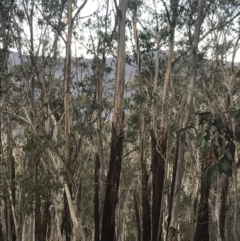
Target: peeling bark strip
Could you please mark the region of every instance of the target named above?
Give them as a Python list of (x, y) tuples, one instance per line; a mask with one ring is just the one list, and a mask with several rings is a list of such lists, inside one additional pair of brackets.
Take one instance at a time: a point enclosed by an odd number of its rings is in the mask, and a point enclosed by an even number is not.
[(152, 240), (161, 240), (162, 227), (161, 223), (159, 223), (162, 219), (160, 216), (161, 213), (162, 195), (164, 183), (165, 167), (165, 163), (167, 144), (167, 130), (164, 128), (162, 128), (160, 134), (160, 142), (158, 145), (156, 137), (153, 131), (151, 132), (152, 152), (152, 183), (153, 187), (152, 202)]

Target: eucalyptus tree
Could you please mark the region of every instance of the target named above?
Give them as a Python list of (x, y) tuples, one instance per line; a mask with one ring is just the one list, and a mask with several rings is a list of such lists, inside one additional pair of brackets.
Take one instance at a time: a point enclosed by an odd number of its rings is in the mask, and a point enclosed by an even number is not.
[[(166, 2), (163, 2), (165, 6), (168, 24), (168, 29), (169, 33), (168, 40), (169, 48), (168, 46), (167, 65), (166, 70), (164, 78), (164, 83), (162, 95), (162, 104), (161, 119), (160, 130), (159, 135), (157, 129), (157, 123), (156, 102), (153, 106), (153, 123), (151, 136), (152, 142), (152, 183), (153, 187), (152, 194), (152, 240), (160, 240), (162, 232), (162, 218), (161, 214), (162, 200), (164, 188), (165, 170), (165, 166), (167, 150), (168, 126), (168, 108), (169, 85), (171, 80), (173, 57), (174, 59), (175, 31), (179, 12), (178, 10), (179, 0), (172, 0), (168, 9)], [(154, 89), (156, 93), (156, 83), (158, 78), (159, 60), (158, 56), (156, 56), (156, 61), (154, 81)]]
[[(108, 136), (108, 132), (104, 131), (104, 127), (109, 120), (109, 114), (112, 110), (111, 103), (112, 99), (111, 94), (113, 91), (114, 84), (112, 83), (112, 77), (111, 76), (115, 66), (106, 62), (108, 55), (113, 53), (115, 43), (114, 39), (116, 34), (117, 18), (113, 21), (115, 11), (111, 8), (109, 0), (107, 0), (103, 3), (98, 1), (98, 7), (92, 16), (90, 21), (88, 20), (84, 23), (86, 28), (89, 29), (90, 34), (86, 39), (88, 42), (87, 46), (88, 53), (92, 56), (92, 60), (90, 61), (91, 73), (93, 81), (93, 85), (95, 98), (92, 104), (94, 109), (94, 113), (96, 112), (94, 127), (95, 131), (94, 161), (94, 240), (100, 240), (100, 231), (101, 225), (100, 225), (102, 213), (105, 185), (105, 180), (106, 160), (107, 155), (104, 153), (108, 152), (108, 146), (104, 145), (103, 140), (106, 139), (106, 133)], [(114, 56), (112, 60), (114, 60)]]
[[(213, 3), (209, 2), (204, 2), (198, 1), (199, 6), (193, 5), (192, 1), (190, 4), (192, 11), (200, 11), (197, 15), (192, 12), (191, 14), (187, 15), (191, 20), (191, 24), (195, 22), (195, 28), (193, 36), (192, 33), (192, 26), (189, 25), (189, 32), (188, 36), (190, 36), (188, 43), (190, 44), (191, 54), (190, 60), (191, 60), (190, 66), (192, 66), (190, 69), (191, 79), (190, 84), (188, 84), (187, 98), (184, 102), (185, 109), (184, 110), (184, 114), (181, 125), (182, 131), (181, 135), (185, 137), (184, 130), (189, 128), (189, 123), (191, 114), (193, 110), (193, 106), (192, 104), (195, 88), (194, 89), (195, 83), (194, 85), (197, 74), (197, 61), (200, 57), (200, 53), (196, 53), (194, 49), (198, 48), (198, 43), (206, 37), (210, 33), (217, 27), (211, 28), (201, 37), (201, 33), (200, 29), (202, 24), (205, 17), (214, 13), (217, 5)], [(179, 141), (178, 159), (176, 173), (176, 178), (171, 185), (175, 185), (174, 192), (172, 208), (171, 213), (168, 214), (171, 215), (170, 231), (168, 237), (170, 241), (174, 237), (174, 233), (177, 229), (178, 225), (178, 213), (179, 213), (178, 209), (182, 178), (184, 153), (185, 146), (184, 141)], [(222, 24), (228, 24), (228, 19)], [(202, 231), (198, 234), (202, 237), (203, 232)], [(194, 16), (196, 16), (196, 21), (193, 21)], [(205, 205), (203, 210), (207, 210)], [(204, 230), (206, 231), (207, 229), (205, 226)], [(201, 9), (205, 11), (200, 12)], [(201, 223), (207, 223), (202, 221), (201, 221)], [(196, 59), (193, 61), (194, 57)]]
[(114, 240), (115, 230), (115, 215), (117, 200), (120, 179), (121, 169), (123, 150), (123, 135), (124, 113), (124, 91), (125, 69), (125, 26), (127, 5), (128, 1), (126, 0), (119, 0), (119, 6), (116, 5), (117, 16), (118, 22), (118, 34), (117, 38), (118, 42), (117, 61), (116, 74), (115, 88), (114, 99), (114, 105), (112, 125), (112, 134), (111, 139), (109, 168), (107, 176), (107, 180), (105, 196), (103, 211), (101, 240)]
[[(205, 16), (204, 7), (206, 10), (208, 6), (206, 5), (205, 1), (198, 1), (197, 11), (198, 11), (197, 15), (197, 19), (195, 23), (195, 28), (193, 38), (192, 50), (191, 63), (191, 80), (188, 86), (186, 111), (183, 119), (182, 128), (186, 128), (189, 124), (190, 119), (190, 115), (192, 111), (193, 95), (194, 95), (195, 83), (197, 72), (197, 54), (200, 35), (201, 27)], [(176, 234), (178, 219), (178, 208), (180, 195), (180, 191), (182, 176), (183, 167), (182, 166), (184, 155), (184, 150), (185, 142), (179, 142), (178, 159), (176, 176), (175, 183), (173, 200), (171, 214), (171, 219), (169, 235), (169, 240), (171, 240)], [(193, 11), (190, 16), (192, 17), (194, 16)]]
[(13, 155), (13, 149), (12, 132), (11, 134), (12, 126), (11, 115), (7, 113), (7, 107), (9, 88), (9, 82), (10, 78), (9, 71), (9, 50), (13, 45), (13, 40), (11, 32), (13, 25), (11, 19), (11, 15), (18, 13), (17, 5), (15, 1), (2, 1), (0, 4), (0, 57), (1, 61), (0, 66), (0, 157), (1, 173), (0, 177), (1, 181), (1, 188), (0, 192), (2, 197), (1, 204), (0, 235), (0, 239), (5, 240), (16, 240), (18, 237), (18, 221), (16, 218), (16, 198), (15, 175), (16, 172), (15, 167), (15, 161)]
[[(149, 189), (149, 177), (147, 168), (146, 151), (146, 131), (145, 133), (146, 123), (145, 116), (146, 110), (145, 103), (141, 99), (139, 108), (140, 130), (140, 159), (142, 175), (142, 221), (142, 234), (139, 240), (143, 240), (150, 241), (151, 239), (151, 223), (150, 204), (149, 200), (150, 196)], [(134, 33), (135, 47), (134, 51), (137, 65), (137, 77), (139, 84), (139, 94), (143, 100), (144, 86), (144, 78), (142, 75), (141, 63), (142, 64), (141, 58), (140, 42), (138, 30), (137, 26), (138, 22), (137, 15), (138, 17), (138, 12), (141, 2), (139, 1), (130, 1), (129, 8), (132, 12), (133, 29)]]

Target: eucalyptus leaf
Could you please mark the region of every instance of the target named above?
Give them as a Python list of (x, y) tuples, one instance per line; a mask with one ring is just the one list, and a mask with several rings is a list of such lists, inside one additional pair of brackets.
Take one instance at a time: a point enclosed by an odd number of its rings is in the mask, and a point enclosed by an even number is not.
[(204, 136), (204, 134), (203, 133), (199, 133), (196, 137), (196, 139), (195, 137), (196, 145), (198, 148), (201, 144), (203, 140)]
[(204, 138), (206, 142), (210, 140), (210, 129), (208, 129), (205, 131)]
[(221, 175), (223, 172), (222, 164), (218, 162), (218, 170)]
[(235, 140), (240, 143), (240, 130), (237, 130), (235, 133)]
[(205, 173), (204, 174), (204, 179), (210, 181), (211, 181), (217, 176), (218, 172), (218, 163), (216, 162), (214, 163), (206, 169)]
[(237, 165), (236, 163), (236, 168), (239, 169), (240, 167), (240, 161), (238, 161)]
[(228, 160), (233, 161), (233, 155), (226, 149), (225, 148), (224, 153), (225, 156)]
[(233, 141), (232, 140), (229, 144), (229, 148), (228, 149), (232, 156), (234, 157), (235, 151), (235, 145)]
[(221, 164), (222, 172), (229, 176), (232, 176), (232, 166), (230, 162), (225, 156), (221, 156), (219, 160), (219, 161), (220, 166)]
[(185, 143), (186, 135), (188, 128), (188, 127), (181, 129), (180, 134), (180, 139), (182, 143)]
[(238, 110), (234, 107), (232, 107), (228, 109), (229, 118), (234, 118), (235, 117), (239, 114), (239, 110)]
[(215, 117), (213, 122), (212, 125), (215, 126), (218, 132), (221, 133), (222, 121), (220, 117), (218, 116), (216, 117)]
[(180, 137), (181, 143), (185, 143), (186, 135), (186, 133), (181, 133), (181, 136)]

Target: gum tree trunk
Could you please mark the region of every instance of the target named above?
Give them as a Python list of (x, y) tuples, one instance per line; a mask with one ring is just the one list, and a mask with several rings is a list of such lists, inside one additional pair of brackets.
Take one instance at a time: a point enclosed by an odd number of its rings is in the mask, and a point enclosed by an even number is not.
[[(149, 201), (150, 197), (149, 188), (148, 181), (149, 183), (149, 177), (146, 165), (146, 151), (145, 147), (146, 143), (145, 136), (145, 116), (144, 118), (145, 110), (145, 106), (143, 102), (141, 100), (140, 105), (140, 111), (139, 115), (140, 121), (140, 159), (142, 175), (142, 240), (149, 241), (150, 241), (151, 237), (151, 222), (150, 205)], [(139, 90), (140, 96), (143, 96), (143, 92), (144, 80), (141, 76), (141, 57), (137, 27), (137, 7), (136, 5), (134, 10), (133, 8), (133, 17), (134, 35), (136, 48), (137, 66), (137, 72), (139, 84)]]
[[(203, 8), (205, 0), (198, 0), (198, 15), (194, 35), (194, 41), (192, 49), (191, 64), (191, 79), (188, 85), (187, 94), (186, 108), (182, 126), (182, 129), (187, 127), (189, 125), (190, 117), (192, 110), (192, 104), (194, 91), (197, 72), (198, 47), (200, 35), (200, 31), (202, 23), (204, 19)], [(178, 162), (177, 165), (176, 176), (174, 186), (174, 194), (172, 204), (171, 216), (171, 220), (169, 229), (168, 234), (168, 241), (172, 241), (175, 236), (176, 236), (176, 232), (178, 225), (179, 204), (180, 198), (180, 194), (182, 183), (183, 169), (185, 149), (185, 143), (180, 141), (179, 144)]]
[[(157, 127), (157, 102), (155, 99), (153, 106), (153, 124), (151, 133), (152, 151), (152, 216), (152, 240), (161, 240), (162, 228), (161, 205), (162, 207), (162, 197), (164, 185), (165, 173), (165, 166), (167, 147), (168, 120), (168, 108), (169, 108), (167, 100), (169, 93), (169, 86), (171, 79), (172, 67), (174, 51), (175, 33), (176, 24), (177, 18), (177, 11), (179, 0), (172, 0), (170, 4), (171, 11), (171, 15), (168, 19), (169, 27), (169, 43), (168, 56), (167, 67), (165, 76), (164, 80), (164, 84), (162, 98), (162, 107), (160, 132), (158, 136)], [(155, 68), (154, 87), (154, 91), (156, 95), (159, 66), (159, 40), (157, 40), (157, 47)]]
[(200, 195), (200, 200), (198, 210), (198, 215), (196, 229), (194, 239), (194, 241), (209, 241), (209, 208), (208, 201), (211, 183), (209, 181), (205, 180), (202, 178), (201, 182)]
[(117, 69), (115, 86), (114, 101), (114, 111), (112, 123), (112, 129), (110, 149), (110, 156), (109, 167), (107, 175), (106, 188), (104, 204), (103, 211), (102, 226), (101, 241), (113, 241), (115, 234), (115, 213), (116, 209), (119, 186), (121, 169), (123, 149), (123, 134), (124, 114), (123, 110), (124, 94), (125, 70), (125, 28), (126, 18), (127, 0), (119, 0), (119, 6), (117, 10), (118, 18), (118, 42), (117, 65)]
[[(72, 7), (73, 3), (72, 0), (67, 0), (67, 30), (66, 53), (66, 57), (64, 75), (64, 86), (65, 90), (64, 97), (64, 124), (65, 126), (64, 131), (66, 144), (65, 145), (65, 157), (67, 165), (66, 167), (66, 171), (70, 172), (70, 175), (74, 176), (74, 168), (72, 162), (71, 154), (72, 144), (70, 138), (71, 138), (71, 134), (70, 103), (70, 94), (71, 72), (71, 47), (73, 28), (73, 24), (75, 19), (87, 2), (87, 0), (85, 0), (78, 9), (74, 16), (72, 16), (73, 11)], [(64, 185), (64, 189), (66, 196), (66, 198), (70, 215), (72, 227), (71, 234), (71, 241), (84, 241), (85, 237), (82, 228), (82, 222), (80, 214), (79, 199), (79, 190), (77, 190), (76, 185), (73, 178), (69, 182)]]

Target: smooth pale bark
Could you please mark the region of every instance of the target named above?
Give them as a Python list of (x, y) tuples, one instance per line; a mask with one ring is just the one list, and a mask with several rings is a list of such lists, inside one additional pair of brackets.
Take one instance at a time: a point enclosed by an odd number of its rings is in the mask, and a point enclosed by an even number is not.
[[(149, 184), (149, 175), (147, 170), (146, 159), (146, 148), (145, 125), (145, 105), (143, 101), (141, 101), (140, 104), (139, 108), (140, 128), (140, 160), (142, 176), (142, 240), (149, 241), (150, 241), (151, 237), (151, 221), (150, 208), (150, 204), (149, 199), (150, 201)], [(141, 73), (141, 55), (138, 35), (137, 26), (137, 5), (133, 11), (133, 26), (134, 30), (135, 48), (137, 63), (137, 77), (139, 84), (139, 93), (142, 98), (144, 98), (143, 96), (144, 78), (142, 78)], [(139, 233), (139, 228), (138, 231)]]
[[(71, 139), (70, 141), (71, 135), (70, 98), (71, 69), (71, 56), (72, 58), (71, 50), (73, 27), (73, 23), (77, 16), (85, 5), (87, 0), (84, 1), (78, 9), (73, 18), (72, 13), (73, 13), (72, 4), (73, 4), (72, 0), (67, 0), (67, 25), (68, 27), (66, 45), (66, 57), (64, 75), (64, 119), (64, 123), (65, 127), (64, 128), (66, 145), (65, 143), (65, 153), (66, 167), (70, 173), (70, 175), (74, 176), (74, 169), (71, 158), (72, 154), (71, 152), (72, 146)], [(76, 189), (76, 185), (74, 181), (70, 179), (71, 186), (70, 188), (70, 184), (65, 184), (64, 187), (65, 194), (66, 194), (69, 211), (72, 224), (71, 237), (71, 241), (84, 241), (85, 239), (84, 234), (82, 228), (82, 224), (79, 207), (79, 199), (78, 190)], [(72, 196), (75, 198), (72, 200)], [(72, 194), (70, 191), (71, 188)]]
[(124, 115), (123, 111), (124, 95), (125, 69), (125, 28), (126, 18), (127, 0), (119, 0), (119, 6), (117, 10), (118, 24), (118, 42), (117, 65), (117, 69), (115, 86), (114, 101), (114, 107), (112, 125), (112, 132), (110, 148), (110, 153), (109, 170), (108, 168), (106, 187), (102, 221), (102, 226), (101, 241), (113, 241), (115, 232), (115, 214), (117, 202), (118, 193), (120, 178), (122, 160), (123, 146), (123, 133)]
[[(191, 77), (189, 85), (188, 83), (187, 96), (187, 100), (184, 118), (183, 121), (182, 128), (186, 128), (189, 124), (190, 118), (192, 111), (192, 106), (195, 84), (197, 73), (198, 47), (201, 27), (204, 19), (203, 7), (204, 7), (205, 0), (198, 0), (198, 15), (194, 35), (194, 41), (192, 49), (191, 63), (190, 69)], [(182, 185), (182, 180), (184, 160), (185, 148), (185, 143), (179, 141), (178, 165), (176, 176), (175, 183), (173, 200), (172, 207), (170, 227), (168, 240), (171, 241), (176, 234), (176, 232), (178, 225), (179, 204), (180, 198), (180, 193)]]
[(67, 18), (68, 24), (68, 29), (66, 45), (66, 59), (65, 63), (64, 82), (64, 114), (65, 121), (64, 123), (65, 127), (65, 131), (66, 151), (66, 159), (70, 158), (70, 128), (71, 130), (70, 123), (70, 92), (71, 72), (71, 49), (72, 33), (73, 29), (72, 14), (72, 0), (68, 0), (67, 2), (68, 6), (68, 14)]

